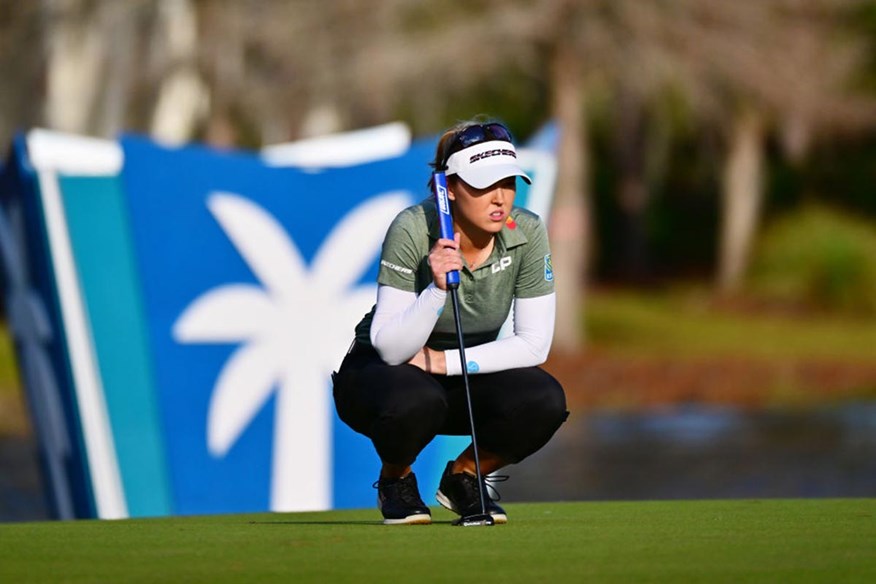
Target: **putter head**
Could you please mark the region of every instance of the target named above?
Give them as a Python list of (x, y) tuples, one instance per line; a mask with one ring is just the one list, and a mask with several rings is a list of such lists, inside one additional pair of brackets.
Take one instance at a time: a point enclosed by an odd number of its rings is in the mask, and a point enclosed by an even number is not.
[(475, 515), (464, 516), (459, 518), (453, 522), (454, 525), (467, 527), (472, 526), (491, 526), (496, 524), (492, 516), (488, 514), (473, 514)]

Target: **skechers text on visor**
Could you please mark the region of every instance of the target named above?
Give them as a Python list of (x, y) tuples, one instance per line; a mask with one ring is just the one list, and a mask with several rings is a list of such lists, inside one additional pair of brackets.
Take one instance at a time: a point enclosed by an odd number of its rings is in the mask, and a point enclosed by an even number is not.
[(446, 174), (451, 175), (456, 174), (469, 185), (477, 189), (484, 189), (506, 178), (517, 175), (531, 185), (531, 179), (519, 166), (515, 147), (511, 142), (501, 141), (489, 141), (473, 145), (454, 153), (448, 158)]

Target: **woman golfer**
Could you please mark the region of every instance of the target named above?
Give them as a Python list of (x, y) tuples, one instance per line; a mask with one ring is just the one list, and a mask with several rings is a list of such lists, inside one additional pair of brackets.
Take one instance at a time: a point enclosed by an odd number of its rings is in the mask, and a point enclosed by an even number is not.
[[(339, 417), (353, 429), (371, 439), (383, 464), (376, 487), (385, 524), (431, 523), (430, 509), (422, 501), (411, 465), (425, 446), (438, 434), (469, 435), (470, 427), (451, 298), (447, 291), (446, 272), (459, 270), (458, 297), (481, 473), (485, 476), (511, 463), (517, 463), (543, 447), (568, 416), (563, 389), (553, 377), (538, 367), (546, 360), (551, 344), (555, 315), (554, 277), (546, 229), (537, 215), (514, 206), (517, 176), (529, 184), (530, 180), (517, 163), (512, 136), (502, 124), (467, 121), (448, 130), (441, 136), (432, 167), (445, 171), (456, 234), (453, 240), (439, 238), (437, 207), (432, 197), (399, 213), (389, 228), (382, 247), (376, 305), (356, 327), (356, 339), (334, 378), (334, 397)], [(496, 523), (507, 522), (506, 513), (477, 483), (474, 452), (471, 445), (446, 465), (436, 497), (441, 504), (464, 517), (481, 513), (481, 501)], [(511, 311), (513, 315), (513, 334), (499, 338), (500, 329)]]

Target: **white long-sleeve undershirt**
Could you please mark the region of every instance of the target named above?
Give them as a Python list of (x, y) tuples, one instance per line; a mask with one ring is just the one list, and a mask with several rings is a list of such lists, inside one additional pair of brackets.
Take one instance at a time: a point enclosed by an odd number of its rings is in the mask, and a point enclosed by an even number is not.
[(378, 286), (376, 306), (372, 320), (370, 332), (371, 343), (383, 360), (390, 365), (396, 365), (407, 362), (425, 345), (444, 307), (447, 293), (431, 283), (418, 297), (414, 292), (409, 292), (383, 285)]
[[(371, 326), (370, 335), (372, 344), (386, 363), (395, 365), (407, 362), (425, 345), (445, 304), (447, 293), (432, 284), (419, 295), (383, 285), (378, 287), (377, 302)], [(522, 367), (539, 365), (545, 361), (550, 349), (554, 329), (556, 297), (552, 294), (531, 298), (515, 298), (513, 304), (513, 335), (465, 349), (469, 373), (487, 373)], [(448, 375), (461, 375), (461, 363), (458, 349), (444, 350)]]

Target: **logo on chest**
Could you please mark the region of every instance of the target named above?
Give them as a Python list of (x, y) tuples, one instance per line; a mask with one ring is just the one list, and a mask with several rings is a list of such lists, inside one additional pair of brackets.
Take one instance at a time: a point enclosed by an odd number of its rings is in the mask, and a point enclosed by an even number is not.
[(491, 269), (492, 273), (497, 273), (504, 270), (512, 264), (512, 256), (503, 256), (497, 263), (492, 264)]

